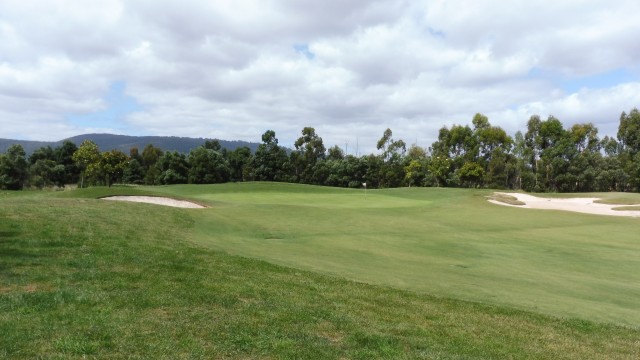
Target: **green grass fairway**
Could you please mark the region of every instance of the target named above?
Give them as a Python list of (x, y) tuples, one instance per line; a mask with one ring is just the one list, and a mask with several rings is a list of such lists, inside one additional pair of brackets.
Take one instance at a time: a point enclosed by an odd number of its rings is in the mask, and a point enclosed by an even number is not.
[[(430, 188), (370, 190), (365, 198), (364, 191), (286, 184), (245, 184), (211, 186), (184, 186), (152, 188), (170, 195), (190, 197), (213, 206), (209, 209), (194, 214), (198, 242), (229, 253), (253, 257), (288, 266), (336, 275), (356, 280), (442, 296), (509, 306), (564, 317), (573, 317), (640, 327), (640, 219), (599, 216), (556, 211), (517, 209), (490, 204), (485, 200), (490, 191)], [(604, 194), (608, 198), (640, 202), (638, 194)]]
[[(338, 359), (489, 359), (629, 359), (640, 358), (639, 293), (639, 220), (498, 207), (484, 201), (488, 191), (429, 189), (404, 189), (369, 191), (365, 199), (363, 191), (283, 184), (258, 183), (205, 186), (130, 187), (100, 188), (62, 192), (0, 192), (0, 358), (22, 359), (147, 358)], [(179, 209), (146, 204), (103, 201), (96, 198), (114, 194), (167, 195), (209, 204), (209, 209)]]

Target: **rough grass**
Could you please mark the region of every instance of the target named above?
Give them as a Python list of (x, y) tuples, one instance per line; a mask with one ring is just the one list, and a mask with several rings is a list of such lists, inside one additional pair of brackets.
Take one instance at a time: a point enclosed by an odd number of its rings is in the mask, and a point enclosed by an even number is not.
[(621, 206), (612, 208), (612, 210), (621, 211), (640, 211), (640, 205), (633, 205), (631, 206)]
[(523, 202), (518, 200), (516, 197), (509, 195), (501, 193), (494, 193), (487, 198), (491, 200), (492, 200), (511, 205), (521, 206), (526, 204)]
[[(31, 193), (1, 197), (0, 213), (0, 357), (9, 358), (303, 358), (325, 359), (418, 358), (450, 359), (491, 358), (537, 359), (564, 358), (626, 359), (640, 357), (640, 332), (634, 329), (584, 320), (555, 318), (502, 306), (464, 301), (356, 282), (215, 251), (190, 241), (200, 229), (202, 210), (175, 209), (143, 204), (114, 203), (92, 199), (108, 192), (122, 192), (118, 190), (95, 189), (54, 195)], [(221, 226), (230, 226), (213, 217), (209, 220)], [(222, 210), (243, 206), (230, 202)], [(326, 195), (324, 188), (311, 191)]]

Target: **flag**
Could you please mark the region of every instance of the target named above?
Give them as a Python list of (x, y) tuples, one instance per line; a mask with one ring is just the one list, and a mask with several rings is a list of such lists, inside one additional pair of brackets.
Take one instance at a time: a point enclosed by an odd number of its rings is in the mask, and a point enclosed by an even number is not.
[(366, 182), (364, 183), (361, 184), (366, 188), (367, 185)]

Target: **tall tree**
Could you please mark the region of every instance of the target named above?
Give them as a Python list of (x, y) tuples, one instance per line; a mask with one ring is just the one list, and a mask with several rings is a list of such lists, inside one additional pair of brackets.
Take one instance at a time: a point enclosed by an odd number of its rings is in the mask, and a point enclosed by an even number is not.
[(640, 166), (637, 164), (640, 159), (640, 131), (640, 112), (637, 108), (633, 108), (627, 115), (624, 111), (621, 115), (619, 127), (617, 135), (621, 149), (619, 156), (620, 165), (627, 176), (628, 182), (624, 188), (631, 190), (640, 191)]
[(122, 179), (123, 173), (129, 159), (126, 154), (118, 150), (112, 150), (103, 153), (98, 164), (99, 173), (108, 187)]
[(267, 130), (262, 136), (263, 143), (259, 145), (253, 158), (252, 166), (254, 179), (260, 181), (288, 181), (288, 176), (287, 172), (288, 164), (288, 157), (285, 149), (279, 146), (276, 134), (273, 130)]
[(61, 146), (55, 148), (54, 151), (57, 164), (64, 166), (65, 173), (64, 178), (64, 184), (70, 184), (77, 183), (79, 179), (80, 174), (80, 170), (76, 163), (73, 159), (73, 155), (78, 149), (75, 143), (68, 140), (64, 140)]
[(189, 165), (188, 182), (194, 184), (207, 184), (228, 182), (229, 179), (230, 171), (228, 163), (219, 151), (208, 148), (204, 145), (192, 150), (189, 154), (188, 159)]
[(72, 158), (75, 162), (81, 171), (81, 179), (80, 188), (84, 187), (85, 178), (90, 178), (98, 174), (98, 164), (101, 158), (101, 154), (97, 145), (92, 140), (84, 140), (77, 151), (73, 154)]
[(377, 149), (382, 151), (381, 158), (382, 162), (382, 166), (380, 167), (379, 184), (380, 187), (396, 187), (401, 186), (405, 179), (404, 157), (406, 152), (406, 143), (402, 140), (395, 140), (391, 137), (393, 136), (391, 129), (386, 129), (381, 138), (377, 143)]
[(123, 170), (122, 181), (126, 184), (134, 184), (139, 185), (144, 184), (144, 180), (145, 172), (143, 167), (140, 161), (136, 158), (131, 158), (127, 161)]
[(19, 144), (17, 145), (13, 145), (9, 147), (4, 155), (0, 156), (0, 189), (15, 190), (22, 190), (28, 177), (28, 165), (24, 148)]
[(248, 171), (252, 156), (250, 148), (243, 146), (235, 149), (226, 153), (226, 158), (229, 165), (230, 175), (230, 180), (235, 182), (238, 181), (243, 181), (247, 180), (249, 176)]
[(633, 108), (627, 115), (624, 111), (621, 115), (617, 137), (624, 151), (628, 152), (632, 156), (633, 156), (640, 151), (640, 112), (637, 108)]
[(405, 162), (405, 181), (408, 186), (423, 186), (426, 181), (427, 173), (428, 157), (425, 149), (414, 144), (407, 151)]
[(189, 164), (184, 154), (181, 154), (176, 151), (171, 152), (166, 152), (159, 158), (155, 164), (158, 173), (155, 179), (157, 184), (167, 185), (172, 184), (183, 184), (188, 182)]
[(297, 156), (293, 156), (294, 161), (292, 161), (298, 173), (297, 175), (302, 183), (313, 183), (318, 184), (322, 183), (324, 179), (314, 178), (314, 173), (316, 164), (325, 158), (325, 152), (326, 150), (322, 138), (315, 133), (315, 129), (311, 127), (306, 127), (301, 131), (302, 135), (295, 141), (294, 145), (297, 151)]
[(163, 151), (159, 148), (151, 144), (147, 144), (143, 150), (142, 155), (142, 161), (143, 168), (145, 172), (144, 182), (148, 185), (152, 185), (156, 183), (156, 178), (159, 172), (156, 164), (158, 160), (162, 157)]

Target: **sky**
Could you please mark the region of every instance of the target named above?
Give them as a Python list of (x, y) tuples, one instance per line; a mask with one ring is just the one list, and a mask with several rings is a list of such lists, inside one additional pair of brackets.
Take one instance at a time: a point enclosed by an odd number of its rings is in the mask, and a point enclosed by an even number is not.
[(566, 126), (591, 122), (598, 127), (600, 137), (616, 135), (620, 114), (640, 105), (640, 7), (638, 0), (499, 1), (495, 0), (312, 0), (98, 0), (1, 0), (0, 5), (0, 138), (52, 141), (86, 133), (201, 137), (259, 142), (265, 130), (274, 130), (281, 145), (292, 147), (304, 127), (313, 126), (327, 148), (336, 144), (349, 154), (374, 152), (376, 142), (389, 127), (395, 139), (426, 147), (436, 140), (440, 127), (470, 124), (475, 113), (482, 113), (513, 136), (517, 130), (526, 131), (526, 124), (531, 115), (555, 116)]

